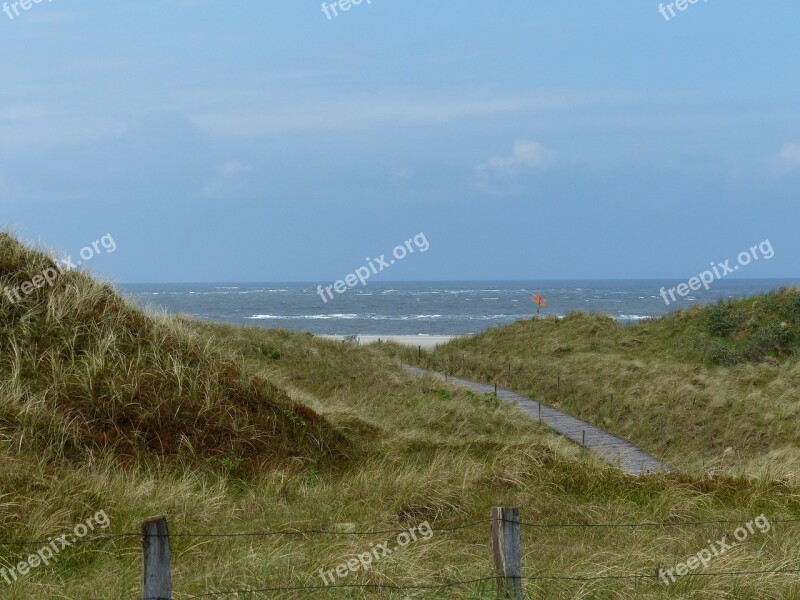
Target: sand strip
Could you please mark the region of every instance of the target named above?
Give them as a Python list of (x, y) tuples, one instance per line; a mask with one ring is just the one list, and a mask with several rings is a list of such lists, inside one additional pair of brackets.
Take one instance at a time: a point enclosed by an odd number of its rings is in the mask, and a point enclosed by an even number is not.
[[(366, 344), (377, 343), (379, 340), (384, 341), (391, 341), (405, 346), (416, 347), (420, 346), (425, 349), (433, 349), (436, 345), (444, 344), (455, 338), (465, 336), (451, 335), (359, 335), (358, 340), (360, 344)], [(347, 336), (337, 335), (320, 335), (318, 337), (338, 340), (342, 340)]]

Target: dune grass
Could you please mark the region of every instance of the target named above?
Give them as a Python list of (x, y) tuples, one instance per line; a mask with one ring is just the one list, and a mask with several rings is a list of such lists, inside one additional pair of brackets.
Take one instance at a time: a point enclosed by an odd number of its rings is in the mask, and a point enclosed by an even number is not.
[[(785, 483), (720, 477), (711, 479), (676, 476), (631, 477), (604, 465), (492, 398), (464, 392), (437, 381), (407, 375), (374, 348), (359, 348), (288, 332), (197, 325), (219, 352), (226, 352), (252, 372), (288, 389), (291, 396), (315, 409), (350, 442), (352, 458), (346, 465), (278, 466), (245, 476), (195, 465), (158, 464), (151, 461), (122, 465), (112, 456), (80, 463), (51, 461), (5, 449), (2, 488), (9, 491), (1, 520), (18, 536), (44, 537), (61, 533), (101, 507), (110, 515), (113, 533), (137, 531), (140, 520), (153, 514), (167, 514), (173, 533), (247, 532), (277, 529), (401, 530), (427, 520), (435, 529), (486, 519), (491, 505), (518, 505), (526, 522), (581, 523), (669, 522), (700, 519), (749, 520), (762, 513), (773, 519), (799, 514), (797, 489)], [(323, 584), (317, 570), (331, 568), (394, 536), (377, 534), (369, 536), (307, 536), (219, 539), (174, 538), (173, 544), (176, 599), (215, 590)], [(657, 566), (670, 567), (736, 528), (736, 524), (660, 529), (523, 529), (524, 574), (654, 574)], [(10, 589), (7, 598), (135, 598), (138, 586), (139, 552), (135, 537), (66, 550), (50, 568), (40, 568)], [(377, 563), (370, 571), (356, 573), (336, 583), (426, 585), (491, 576), (488, 523), (460, 531), (435, 533), (429, 541), (416, 542)], [(527, 582), (530, 598), (708, 598), (787, 597), (800, 592), (792, 575), (709, 579), (689, 578), (667, 588), (656, 581)], [(771, 569), (794, 564), (796, 526), (776, 524), (770, 533), (757, 536), (714, 562), (713, 570)], [(491, 598), (490, 581), (436, 592), (336, 591), (337, 598)], [(264, 597), (308, 598), (312, 592), (285, 592)], [(12, 550), (4, 557), (7, 565), (25, 555)]]
[[(800, 518), (799, 489), (792, 481), (692, 474), (632, 477), (604, 464), (490, 396), (480, 396), (428, 378), (413, 377), (377, 347), (362, 348), (291, 332), (196, 323), (180, 317), (154, 317), (128, 305), (105, 286), (75, 272), (21, 306), (0, 304), (2, 386), (0, 390), (0, 540), (46, 540), (66, 532), (100, 509), (109, 515), (112, 534), (136, 533), (143, 518), (165, 514), (173, 534), (173, 580), (176, 600), (223, 590), (324, 585), (319, 575), (384, 541), (397, 550), (365, 571), (350, 574), (336, 584), (437, 585), (492, 576), (488, 516), (491, 505), (519, 506), (524, 522), (607, 524), (727, 519), (733, 523), (659, 528), (523, 528), (523, 572), (525, 576), (643, 574), (649, 579), (539, 580), (526, 582), (528, 598), (784, 598), (800, 596), (796, 575), (685, 578), (667, 588), (654, 578), (657, 567), (669, 568), (762, 513), (776, 523), (767, 534), (758, 533), (713, 561), (705, 571), (762, 570), (798, 566), (797, 526), (777, 519)], [(139, 596), (140, 541), (134, 536), (76, 545), (62, 551), (48, 566), (40, 566), (9, 587), (0, 579), (0, 597), (16, 600), (34, 598), (131, 600)], [(484, 581), (442, 590), (380, 590), (294, 591), (216, 596), (227, 598), (494, 598), (492, 581)], [(344, 534), (367, 530), (404, 530), (425, 522), (434, 528), (433, 536), (396, 549), (394, 534), (261, 536), (226, 538), (180, 535), (320, 529)], [(0, 253), (0, 283), (24, 280), (27, 262), (47, 259), (9, 244)], [(3, 546), (0, 566), (11, 568), (39, 546)], [(472, 527), (451, 531), (442, 529), (476, 522)]]
[[(79, 459), (87, 453), (106, 452), (135, 459), (138, 455), (172, 456), (184, 461), (213, 459), (258, 470), (264, 461), (339, 459), (346, 455), (336, 432), (312, 412), (266, 380), (254, 378), (208, 345), (207, 341), (193, 334), (188, 323), (180, 319), (158, 320), (127, 304), (109, 287), (79, 272), (64, 272), (51, 283), (16, 301), (0, 292), (0, 394), (4, 398), (0, 410), (0, 433), (12, 446), (52, 458)], [(7, 235), (0, 234), (0, 285), (5, 289), (29, 282), (55, 264), (46, 254), (26, 248)]]
[[(793, 288), (749, 298), (679, 311), (661, 318), (632, 325), (620, 325), (608, 316), (573, 313), (563, 319), (549, 318), (524, 320), (471, 337), (455, 340), (423, 355), (421, 366), (507, 387), (553, 405), (634, 442), (674, 466), (686, 470), (796, 478), (800, 462), (800, 365), (797, 358), (800, 341), (800, 293)], [(417, 352), (387, 345), (383, 349), (417, 365)]]

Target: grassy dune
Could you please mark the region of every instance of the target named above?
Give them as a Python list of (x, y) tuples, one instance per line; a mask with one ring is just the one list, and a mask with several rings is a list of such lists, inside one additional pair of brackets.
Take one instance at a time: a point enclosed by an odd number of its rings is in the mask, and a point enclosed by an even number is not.
[[(254, 378), (191, 332), (188, 324), (178, 319), (157, 320), (128, 305), (110, 288), (78, 272), (67, 272), (17, 302), (0, 294), (0, 382), (2, 435), (10, 446), (44, 457), (77, 461), (94, 452), (129, 458), (170, 456), (185, 463), (212, 458), (224, 463), (260, 469), (265, 461), (310, 460), (345, 457), (344, 448), (337, 433), (313, 412), (290, 399), (285, 392), (265, 380)], [(0, 235), (0, 286), (17, 287), (53, 267), (53, 261), (46, 255), (23, 247), (7, 235)]]
[[(539, 398), (632, 441), (679, 468), (796, 479), (800, 462), (800, 367), (797, 356), (800, 345), (800, 293), (794, 288), (750, 298), (679, 311), (665, 317), (632, 325), (620, 325), (607, 316), (573, 313), (562, 319), (550, 318), (525, 320), (466, 339), (456, 340), (423, 357), (421, 365), (486, 382), (493, 382)], [(392, 353), (417, 364), (416, 352), (390, 347)]]
[[(735, 523), (699, 527), (523, 529), (524, 575), (654, 574), (657, 567), (669, 568), (763, 512), (770, 520), (800, 517), (799, 489), (792, 481), (689, 474), (634, 478), (602, 464), (491, 397), (475, 395), (436, 381), (409, 376), (379, 347), (363, 348), (284, 331), (202, 324), (179, 318), (149, 316), (123, 302), (108, 287), (73, 272), (20, 305), (0, 299), (0, 462), (0, 539), (46, 539), (68, 531), (100, 509), (110, 516), (110, 533), (136, 532), (142, 519), (157, 513), (167, 515), (172, 534), (321, 529), (345, 533), (363, 530), (403, 530), (426, 521), (435, 529), (487, 519), (491, 505), (519, 505), (524, 522), (613, 524), (728, 519)], [(223, 538), (173, 538), (174, 597), (180, 600), (218, 590), (322, 585), (318, 569), (328, 570), (379, 543), (394, 545), (394, 535), (380, 533), (364, 536), (278, 536)], [(10, 587), (0, 580), (0, 597), (15, 600), (34, 598), (133, 600), (139, 594), (140, 554), (136, 537), (72, 546)], [(344, 584), (432, 585), (492, 576), (487, 522), (457, 531), (439, 531), (336, 583)], [(784, 598), (800, 596), (796, 575), (743, 575), (736, 578), (686, 578), (668, 588), (654, 580), (531, 581), (525, 584), (530, 598)], [(767, 534), (758, 533), (710, 563), (706, 571), (769, 569), (798, 565), (797, 525), (777, 522)], [(493, 598), (491, 581), (437, 591), (295, 591), (219, 596), (234, 598)], [(0, 247), (0, 285), (21, 282), (47, 264), (48, 259), (3, 237)], [(9, 567), (26, 558), (37, 546), (0, 549), (0, 566)]]
[[(325, 524), (370, 522), (379, 528), (403, 527), (423, 519), (444, 527), (486, 518), (490, 505), (519, 505), (524, 520), (547, 523), (611, 523), (738, 518), (748, 514), (792, 515), (796, 508), (791, 485), (763, 478), (752, 480), (729, 477), (657, 476), (646, 478), (630, 477), (610, 468), (490, 396), (477, 396), (436, 380), (411, 378), (375, 346), (362, 348), (283, 331), (201, 324), (200, 329), (216, 337), (256, 371), (287, 388), (359, 444), (359, 460), (354, 469), (329, 481), (337, 498), (329, 501)], [(573, 574), (654, 573), (657, 566), (671, 566), (736, 528), (734, 524), (681, 529), (523, 529), (525, 574)], [(437, 536), (430, 542), (408, 548), (400, 571), (397, 563), (379, 564), (370, 574), (352, 579), (364, 583), (392, 582), (409, 585), (482, 577), (491, 574), (486, 526)], [(756, 588), (766, 597), (799, 592), (791, 576), (732, 580), (691, 579), (667, 588), (652, 581), (528, 582), (531, 598), (751, 597)], [(748, 548), (740, 548), (714, 565), (716, 571), (787, 565), (797, 528), (785, 523)], [(322, 564), (331, 566), (369, 546), (359, 539), (342, 541)], [(445, 596), (419, 593), (418, 597), (491, 598), (490, 586), (448, 590)]]

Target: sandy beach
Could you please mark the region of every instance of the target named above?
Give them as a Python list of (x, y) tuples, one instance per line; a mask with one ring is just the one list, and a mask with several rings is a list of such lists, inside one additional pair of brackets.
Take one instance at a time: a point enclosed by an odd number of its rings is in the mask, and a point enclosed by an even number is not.
[[(453, 339), (466, 336), (452, 335), (359, 335), (358, 338), (361, 344), (377, 343), (379, 340), (384, 341), (391, 341), (403, 345), (414, 347), (420, 346), (426, 349), (431, 349), (438, 345), (444, 344)], [(346, 336), (338, 335), (320, 335), (319, 337), (341, 340)]]

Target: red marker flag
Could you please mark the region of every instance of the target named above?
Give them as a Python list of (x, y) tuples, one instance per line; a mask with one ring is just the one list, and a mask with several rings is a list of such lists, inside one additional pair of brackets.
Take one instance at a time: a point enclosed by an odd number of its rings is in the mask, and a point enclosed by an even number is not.
[(537, 315), (539, 315), (541, 308), (546, 307), (547, 303), (545, 298), (539, 294), (533, 293), (532, 298), (533, 302), (537, 305)]

